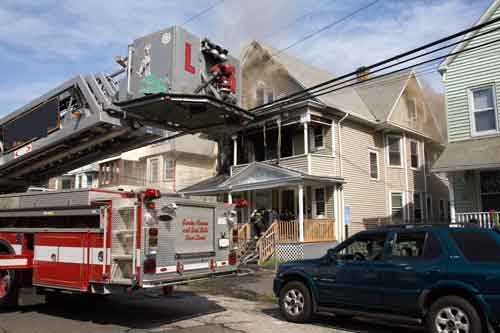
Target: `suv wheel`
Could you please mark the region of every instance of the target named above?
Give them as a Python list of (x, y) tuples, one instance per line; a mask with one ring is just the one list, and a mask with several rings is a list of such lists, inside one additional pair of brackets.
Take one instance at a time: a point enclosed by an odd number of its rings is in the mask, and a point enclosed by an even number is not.
[(280, 294), (279, 300), (281, 312), (288, 321), (299, 323), (307, 322), (311, 318), (312, 312), (312, 301), (310, 293), (307, 287), (302, 282), (294, 281), (286, 284), (281, 291)]
[(427, 323), (429, 331), (433, 333), (480, 333), (482, 328), (480, 317), (476, 309), (467, 301), (461, 297), (451, 296), (448, 296), (437, 299), (432, 305), (429, 312)]

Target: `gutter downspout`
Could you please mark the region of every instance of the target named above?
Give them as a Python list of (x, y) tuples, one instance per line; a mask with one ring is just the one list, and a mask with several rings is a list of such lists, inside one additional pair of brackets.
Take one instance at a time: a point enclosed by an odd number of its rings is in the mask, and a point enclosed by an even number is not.
[[(343, 188), (341, 187), (338, 192), (338, 196), (337, 197), (339, 201), (340, 205), (338, 205), (339, 209), (338, 216), (339, 218), (337, 231), (340, 239), (342, 241), (346, 239), (348, 235), (347, 234), (347, 227), (343, 224), (345, 224), (344, 219), (345, 219), (344, 214), (345, 204), (344, 197)], [(342, 123), (346, 120), (350, 113), (346, 112), (344, 116), (338, 121), (338, 142), (339, 146), (338, 150), (339, 164), (339, 176), (343, 179), (343, 165), (342, 161), (343, 157), (342, 148)], [(344, 233), (344, 228), (346, 232)]]

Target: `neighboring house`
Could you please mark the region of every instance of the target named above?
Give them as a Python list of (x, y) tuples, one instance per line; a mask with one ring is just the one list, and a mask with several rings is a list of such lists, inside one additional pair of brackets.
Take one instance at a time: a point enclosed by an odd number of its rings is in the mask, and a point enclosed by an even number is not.
[[(300, 242), (344, 240), (344, 220), (349, 224), (349, 234), (384, 223), (422, 222), (447, 219), (448, 194), (446, 180), (431, 174), (428, 168), (440, 153), (445, 140), (434, 113), (444, 111), (430, 108), (418, 79), (412, 71), (403, 71), (390, 76), (367, 82), (370, 73), (361, 73), (358, 85), (284, 107), (278, 111), (261, 111), (256, 113), (257, 119), (233, 138), (233, 165), (231, 175), (221, 176), (182, 190), (187, 195), (225, 195), (229, 202), (244, 198), (250, 204), (239, 216), (246, 222), (252, 209), (265, 208), (277, 212), (280, 220), (294, 219), (293, 225), (289, 223), (278, 226), (288, 240)], [(249, 109), (331, 79), (333, 75), (283, 53), (279, 54), (273, 49), (258, 42), (252, 42), (245, 50), (242, 60), (243, 94), (243, 107)]]
[[(451, 213), (453, 221), (461, 222), (478, 221), (491, 222), (499, 220), (499, 214), (494, 212), (500, 211), (500, 115), (498, 107), (500, 103), (500, 43), (494, 43), (485, 47), (448, 57), (441, 65), (440, 69), (446, 90), (446, 100), (448, 124), (448, 143), (444, 152), (433, 168), (434, 172), (447, 174), (450, 181)], [(500, 27), (500, 22), (466, 35), (464, 40), (482, 34), (476, 38), (463, 42), (451, 52), (457, 52), (500, 38), (500, 30), (484, 35), (486, 31)], [(479, 24), (500, 17), (500, 0), (495, 0), (480, 19)]]
[(94, 163), (77, 169), (67, 173), (61, 176), (50, 179), (48, 187), (51, 189), (60, 190), (74, 189), (91, 188), (95, 188), (99, 186), (98, 179), (98, 164)]
[(165, 192), (174, 192), (181, 188), (186, 187), (210, 177), (214, 176), (216, 170), (217, 152), (217, 146), (215, 142), (203, 139), (194, 135), (186, 135), (162, 143), (154, 144), (124, 153), (119, 156), (99, 162), (99, 183), (101, 187), (106, 188), (129, 190), (144, 187), (151, 187), (159, 189)]

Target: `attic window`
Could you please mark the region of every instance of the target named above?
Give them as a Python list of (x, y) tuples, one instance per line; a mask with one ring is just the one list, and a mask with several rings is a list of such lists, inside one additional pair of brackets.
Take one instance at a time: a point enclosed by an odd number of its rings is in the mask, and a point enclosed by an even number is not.
[(417, 108), (417, 103), (415, 98), (410, 98), (408, 102), (408, 120), (413, 123), (417, 121), (418, 117)]
[(274, 100), (274, 90), (271, 88), (266, 86), (263, 82), (259, 82), (256, 89), (256, 100), (257, 106), (273, 102)]

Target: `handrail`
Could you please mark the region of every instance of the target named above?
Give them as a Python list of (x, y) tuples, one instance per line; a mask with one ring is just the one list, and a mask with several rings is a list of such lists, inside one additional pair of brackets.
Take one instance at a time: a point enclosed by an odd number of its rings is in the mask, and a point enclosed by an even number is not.
[(277, 242), (277, 237), (278, 233), (277, 231), (278, 221), (274, 221), (264, 234), (257, 242), (257, 247), (259, 258), (259, 264), (261, 264), (270, 258), (274, 254), (275, 250), (275, 246)]

